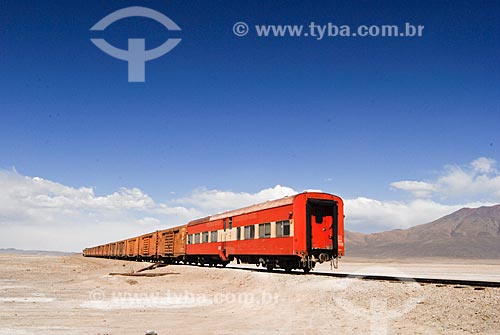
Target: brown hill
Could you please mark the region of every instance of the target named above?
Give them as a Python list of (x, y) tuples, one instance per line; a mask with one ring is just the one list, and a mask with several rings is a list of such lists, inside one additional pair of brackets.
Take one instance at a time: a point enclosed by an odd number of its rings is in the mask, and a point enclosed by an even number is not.
[(346, 255), (375, 258), (426, 257), (469, 258), (500, 259), (500, 205), (476, 208), (463, 208), (451, 214), (429, 223), (416, 226), (404, 230), (400, 229), (378, 233), (368, 234), (346, 231)]

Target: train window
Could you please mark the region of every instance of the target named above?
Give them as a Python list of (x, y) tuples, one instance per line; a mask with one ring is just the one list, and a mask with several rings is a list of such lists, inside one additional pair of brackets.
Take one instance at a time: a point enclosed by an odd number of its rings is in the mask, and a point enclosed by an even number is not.
[(277, 237), (290, 236), (290, 221), (288, 220), (283, 220), (285, 221), (280, 221), (276, 222), (276, 235)]
[(262, 223), (264, 224), (259, 224), (259, 238), (270, 238), (271, 236), (271, 224), (269, 223)]
[(254, 239), (255, 235), (255, 226), (253, 225), (249, 225), (251, 226), (245, 226), (244, 229), (244, 238), (247, 239)]
[(217, 242), (217, 231), (212, 231), (211, 234), (211, 242)]
[(242, 227), (237, 227), (237, 235), (236, 239), (239, 240), (241, 239), (241, 230), (240, 228)]
[(286, 220), (284, 221), (283, 222), (283, 236), (290, 236), (290, 220)]
[(225, 232), (226, 230), (226, 219), (224, 219), (223, 222), (223, 228)]
[(203, 232), (202, 235), (202, 243), (208, 243), (209, 237), (209, 233), (207, 232)]
[(283, 236), (290, 236), (290, 220), (286, 220), (284, 221), (283, 222)]
[(195, 244), (200, 243), (200, 235), (201, 234), (197, 233), (195, 234), (194, 235), (194, 242)]
[(229, 229), (231, 230), (233, 226), (233, 221), (231, 216), (229, 219)]

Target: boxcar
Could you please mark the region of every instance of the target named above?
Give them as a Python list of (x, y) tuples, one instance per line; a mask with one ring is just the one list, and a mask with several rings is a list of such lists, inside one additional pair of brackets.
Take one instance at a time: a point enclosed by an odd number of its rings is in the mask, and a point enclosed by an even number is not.
[(156, 258), (157, 250), (157, 232), (153, 232), (153, 233), (146, 234), (141, 236), (137, 239), (138, 244), (139, 242), (138, 248), (139, 258), (143, 259), (144, 260), (152, 260)]
[(139, 246), (138, 239), (141, 237), (135, 237), (127, 240), (126, 241), (126, 248), (127, 252), (126, 253), (126, 257), (129, 258), (139, 259)]
[(116, 258), (117, 257), (116, 250), (117, 244), (115, 241), (114, 243), (110, 243), (110, 252), (109, 256), (112, 258)]
[(179, 227), (163, 230), (157, 232), (158, 239), (157, 240), (157, 259), (162, 262), (167, 263), (175, 263), (185, 261), (186, 247), (186, 238), (187, 226), (181, 226)]
[(126, 246), (126, 241), (124, 240), (122, 241), (117, 242), (117, 258), (124, 258), (126, 255), (126, 249), (125, 244)]

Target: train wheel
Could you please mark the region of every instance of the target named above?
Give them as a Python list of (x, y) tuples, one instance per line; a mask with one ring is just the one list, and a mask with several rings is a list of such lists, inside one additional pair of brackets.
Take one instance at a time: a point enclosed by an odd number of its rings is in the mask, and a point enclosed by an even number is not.
[(272, 270), (273, 272), (274, 266), (269, 264), (267, 266), (266, 264), (267, 271), (271, 272)]
[(311, 268), (309, 267), (304, 267), (303, 270), (305, 274), (306, 272), (306, 274), (310, 272), (311, 270)]

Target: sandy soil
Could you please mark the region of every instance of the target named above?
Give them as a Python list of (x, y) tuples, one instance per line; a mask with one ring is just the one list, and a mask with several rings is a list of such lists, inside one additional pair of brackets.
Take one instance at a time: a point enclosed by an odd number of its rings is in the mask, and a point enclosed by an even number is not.
[[(414, 283), (366, 281), (280, 273), (266, 273), (242, 270), (185, 266), (170, 266), (154, 270), (149, 273), (169, 273), (160, 277), (142, 277), (110, 276), (109, 272), (128, 272), (146, 266), (142, 263), (69, 256), (4, 255), (0, 256), (0, 334), (144, 334), (152, 329), (159, 334), (273, 334), (277, 333), (312, 334), (352, 333), (357, 334), (500, 334), (500, 289), (490, 288), (479, 290), (469, 287), (442, 286), (431, 284), (422, 285)], [(458, 262), (443, 262), (431, 265), (395, 262), (368, 263), (360, 260), (342, 262), (340, 271), (378, 272), (404, 275), (430, 268), (428, 275), (465, 275), (478, 274), (482, 278), (496, 279), (499, 273), (498, 263), (474, 264), (462, 264)]]

